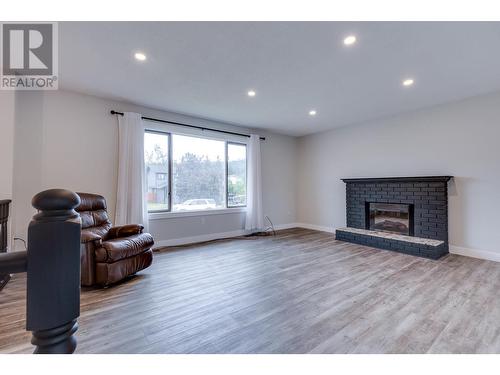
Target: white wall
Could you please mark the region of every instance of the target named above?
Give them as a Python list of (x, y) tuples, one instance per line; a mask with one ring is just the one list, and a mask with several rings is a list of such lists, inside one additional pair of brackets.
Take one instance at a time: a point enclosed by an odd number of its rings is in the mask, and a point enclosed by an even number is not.
[(4, 91), (0, 93), (0, 145), (0, 199), (11, 199), (12, 195), (12, 179), (13, 163), (14, 129), (15, 107), (15, 91)]
[(261, 143), (262, 170), (263, 190), (263, 202), (264, 214), (269, 216), (275, 225), (294, 223), (297, 217), (296, 206), (297, 184), (297, 138), (270, 133), (261, 131), (260, 134), (266, 137), (266, 141)]
[[(34, 195), (41, 190), (43, 171), (42, 157), (43, 145), (43, 128), (44, 96), (38, 92), (22, 91), (16, 93), (15, 112), (14, 148), (13, 171), (13, 182), (12, 205), (11, 225), (13, 236), (26, 239), (26, 229), (31, 218), (35, 212), (31, 205), (31, 200)], [(24, 248), (20, 242), (14, 242), (13, 246), (24, 251)]]
[(345, 185), (340, 179), (346, 177), (365, 177), (443, 175), (455, 176), (449, 187), (449, 234), (451, 251), (468, 255), (500, 260), (500, 146), (500, 93), (497, 93), (394, 117), (341, 128), (300, 138), (298, 142), (298, 159), (299, 163), (297, 204), (298, 221), (330, 229), (345, 226)]
[[(110, 110), (139, 112), (147, 116), (240, 132), (250, 132), (247, 129), (187, 116), (165, 112), (88, 95), (60, 90), (53, 92), (23, 93), (17, 97), (16, 107), (22, 110), (16, 121), (14, 176), (14, 198), (15, 208), (14, 234), (25, 239), (27, 225), (34, 212), (30, 205), (32, 195), (41, 190), (58, 187), (78, 191), (98, 193), (107, 199), (110, 215), (114, 218), (117, 177), (117, 143), (118, 133), (116, 116), (109, 115)], [(267, 139), (262, 144), (264, 211), (278, 225), (290, 224), (295, 220), (295, 165), (296, 138), (260, 131)], [(186, 242), (180, 238), (202, 240), (217, 237), (221, 234), (229, 235), (240, 234), (244, 226), (244, 213), (180, 217), (150, 221), (150, 230), (159, 244), (172, 244)]]
[[(15, 110), (15, 91), (2, 91), (0, 94), (0, 175), (0, 200), (7, 199), (12, 199), (13, 177), (14, 149)], [(9, 220), (7, 229), (8, 233), (8, 241), (7, 246), (9, 250), (11, 247), (11, 221)]]

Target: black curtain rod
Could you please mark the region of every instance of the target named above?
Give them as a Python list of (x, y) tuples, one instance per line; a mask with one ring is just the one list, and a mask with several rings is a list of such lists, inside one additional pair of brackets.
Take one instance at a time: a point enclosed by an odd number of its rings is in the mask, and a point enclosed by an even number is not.
[[(148, 117), (142, 116), (142, 119), (156, 122), (172, 124), (186, 127), (198, 129), (204, 131), (206, 130), (209, 131), (217, 132), (221, 133), (234, 135), (239, 136), (250, 137), (250, 135), (246, 134), (239, 133), (221, 130), (209, 128), (193, 125), (176, 122), (164, 120)], [(112, 110), (109, 112), (113, 115), (118, 115), (123, 116), (124, 114), (123, 112), (119, 112)], [(265, 140), (265, 137), (260, 137), (261, 140)]]

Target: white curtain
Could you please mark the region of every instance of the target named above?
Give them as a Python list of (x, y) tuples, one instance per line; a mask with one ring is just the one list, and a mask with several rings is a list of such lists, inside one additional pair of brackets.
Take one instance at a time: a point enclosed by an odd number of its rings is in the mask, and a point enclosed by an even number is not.
[(263, 230), (264, 225), (262, 197), (261, 159), (260, 140), (260, 136), (252, 134), (248, 146), (248, 154), (247, 158), (248, 162), (247, 201), (245, 229), (254, 232)]
[(115, 225), (134, 224), (142, 224), (147, 231), (148, 225), (148, 217), (146, 197), (147, 190), (146, 185), (146, 179), (144, 159), (144, 125), (140, 114), (128, 112), (125, 112), (123, 116), (118, 116), (119, 120), (119, 156), (118, 179), (117, 197), (116, 206)]

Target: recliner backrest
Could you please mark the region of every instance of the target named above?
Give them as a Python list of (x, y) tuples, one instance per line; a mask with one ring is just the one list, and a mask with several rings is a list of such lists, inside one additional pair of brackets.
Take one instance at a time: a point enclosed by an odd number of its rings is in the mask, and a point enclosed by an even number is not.
[(82, 225), (82, 230), (88, 229), (102, 237), (104, 237), (112, 226), (111, 222), (108, 215), (106, 201), (104, 197), (100, 195), (87, 193), (77, 193), (81, 199), (81, 203), (75, 210), (80, 214)]

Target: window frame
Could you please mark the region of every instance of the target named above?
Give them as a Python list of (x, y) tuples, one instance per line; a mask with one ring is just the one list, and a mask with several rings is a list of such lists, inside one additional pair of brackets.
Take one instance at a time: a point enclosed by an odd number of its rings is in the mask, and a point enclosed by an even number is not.
[(149, 133), (153, 134), (157, 134), (167, 136), (168, 158), (168, 166), (167, 170), (168, 176), (167, 180), (168, 188), (168, 196), (167, 200), (168, 204), (168, 209), (154, 210), (148, 210), (148, 214), (153, 213), (159, 213), (172, 212), (172, 191), (171, 193), (172, 180), (172, 135), (170, 132), (162, 131), (146, 128), (144, 130), (144, 134)]
[[(156, 210), (148, 210), (149, 219), (159, 219), (167, 217), (171, 218), (185, 216), (194, 216), (217, 215), (227, 213), (232, 213), (245, 212), (247, 205), (247, 199), (245, 205), (231, 206), (228, 205), (228, 145), (232, 144), (245, 146), (246, 150), (246, 159), (245, 167), (246, 177), (245, 181), (246, 193), (248, 192), (248, 143), (243, 141), (235, 140), (231, 137), (223, 137), (209, 136), (200, 132), (187, 131), (185, 132), (180, 129), (177, 131), (176, 127), (169, 127), (161, 126), (162, 129), (166, 128), (169, 130), (158, 130), (158, 125), (150, 127), (146, 126), (143, 133), (148, 133), (159, 134), (168, 136), (168, 209)], [(204, 139), (224, 141), (225, 155), (224, 181), (225, 187), (225, 207), (208, 210), (174, 211), (172, 203), (173, 169), (173, 135), (187, 136)]]

